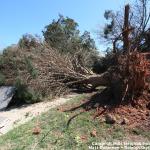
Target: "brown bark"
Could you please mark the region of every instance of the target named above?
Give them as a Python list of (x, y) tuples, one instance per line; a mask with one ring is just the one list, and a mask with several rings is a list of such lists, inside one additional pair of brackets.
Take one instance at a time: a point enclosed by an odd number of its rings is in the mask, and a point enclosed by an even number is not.
[(123, 45), (124, 51), (128, 52), (129, 54), (129, 14), (130, 6), (128, 5), (125, 6), (124, 18), (124, 22), (123, 35)]
[(107, 71), (106, 72), (100, 75), (96, 75), (88, 76), (84, 79), (72, 82), (67, 83), (68, 86), (81, 85), (85, 85), (90, 88), (91, 86), (91, 89), (95, 88), (99, 86), (109, 86), (110, 84), (110, 73), (111, 72)]

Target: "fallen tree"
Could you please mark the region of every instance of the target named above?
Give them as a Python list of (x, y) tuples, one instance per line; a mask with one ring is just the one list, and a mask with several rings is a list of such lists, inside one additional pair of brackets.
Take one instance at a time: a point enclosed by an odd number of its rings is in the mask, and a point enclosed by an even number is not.
[(25, 99), (30, 99), (32, 93), (30, 92), (37, 93), (38, 93), (36, 97), (40, 100), (40, 97), (51, 96), (51, 97), (55, 96), (59, 96), (65, 94), (69, 91), (68, 84), (70, 82), (76, 81), (83, 80), (89, 77), (90, 76), (94, 75), (92, 71), (83, 66), (79, 59), (78, 60), (76, 56), (72, 57), (68, 54), (69, 55), (64, 55), (60, 54), (57, 50), (53, 49), (47, 45), (45, 44), (41, 44), (37, 46), (39, 47), (24, 48), (20, 49), (21, 48), (17, 46), (7, 50), (1, 55), (1, 61), (0, 68), (1, 74), (5, 77), (5, 81), (2, 85), (14, 85), (18, 87), (20, 89), (18, 93), (21, 93), (24, 89), (25, 91), (25, 87), (29, 89), (30, 93), (29, 92), (27, 97), (25, 93), (23, 93), (23, 96), (25, 96)]
[[(92, 88), (103, 85), (109, 88), (111, 93), (112, 93), (112, 98), (119, 102), (119, 103), (123, 101), (127, 102), (128, 101), (133, 101), (137, 99), (142, 95), (144, 94), (148, 94), (149, 88), (149, 69), (150, 62), (149, 57), (150, 53), (140, 53), (141, 50), (137, 50), (137, 48), (132, 49), (133, 45), (131, 45), (131, 40), (129, 37), (130, 33), (135, 29), (130, 27), (129, 16), (130, 8), (129, 4), (125, 6), (124, 19), (124, 23), (123, 27), (122, 32), (119, 36), (119, 38), (121, 37), (123, 44), (123, 52), (122, 54), (118, 53), (114, 50), (113, 49), (114, 61), (114, 66), (109, 67), (107, 71), (100, 75), (94, 75), (82, 80), (76, 81), (71, 83), (71, 85), (75, 84), (76, 85), (84, 85), (84, 84), (88, 85)], [(146, 9), (145, 7), (142, 9)], [(136, 42), (135, 40), (133, 43)], [(147, 25), (146, 22), (145, 25)]]
[(42, 44), (37, 48), (25, 49), (16, 48), (12, 50), (7, 51), (2, 55), (0, 69), (1, 67), (1, 72), (5, 77), (5, 85), (16, 85), (17, 80), (20, 79), (21, 84), (26, 85), (29, 90), (38, 93), (37, 97), (44, 96), (59, 96), (67, 93), (71, 89), (75, 89), (84, 91), (88, 90), (92, 90), (100, 86), (104, 86), (110, 89), (110, 91), (112, 94), (112, 98), (117, 99), (118, 103), (119, 102), (131, 99), (132, 100), (142, 94), (144, 90), (148, 90), (148, 80), (147, 80), (149, 73), (149, 63), (146, 57), (150, 54), (148, 53), (140, 53), (136, 51), (125, 54), (120, 55), (114, 53), (115, 65), (110, 67), (107, 71), (101, 74), (95, 74), (89, 69), (82, 65), (82, 62), (76, 56), (72, 57), (68, 55), (62, 55), (55, 50), (46, 45)]

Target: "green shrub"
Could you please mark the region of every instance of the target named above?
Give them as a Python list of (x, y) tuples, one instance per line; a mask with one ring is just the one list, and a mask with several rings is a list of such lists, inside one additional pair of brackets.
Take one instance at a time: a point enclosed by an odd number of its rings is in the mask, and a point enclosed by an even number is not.
[(28, 71), (33, 78), (36, 78), (38, 74), (37, 70), (35, 69), (30, 58), (29, 57), (25, 57), (25, 61), (27, 68)]
[(5, 84), (5, 77), (1, 72), (0, 75), (0, 86)]
[(1, 54), (0, 56), (0, 65), (3, 65), (4, 63), (4, 58)]
[(23, 102), (28, 103), (34, 103), (40, 101), (41, 97), (39, 93), (34, 91), (34, 90), (28, 88), (27, 85), (23, 84), (19, 78), (16, 80), (15, 86), (16, 88), (15, 98), (14, 96), (15, 102), (20, 103), (25, 103)]

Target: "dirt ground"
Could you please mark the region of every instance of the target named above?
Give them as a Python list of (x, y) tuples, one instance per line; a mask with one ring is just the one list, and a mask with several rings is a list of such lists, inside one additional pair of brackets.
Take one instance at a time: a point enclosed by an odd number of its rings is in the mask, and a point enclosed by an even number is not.
[(69, 95), (62, 98), (54, 99), (53, 101), (41, 102), (29, 105), (24, 105), (20, 107), (16, 108), (12, 108), (6, 111), (1, 111), (0, 114), (0, 134), (2, 135), (6, 133), (15, 127), (16, 127), (32, 119), (32, 118), (37, 116), (44, 112), (48, 111), (50, 109), (54, 108), (63, 104), (70, 100), (74, 97), (78, 95), (76, 94), (71, 94), (73, 95)]

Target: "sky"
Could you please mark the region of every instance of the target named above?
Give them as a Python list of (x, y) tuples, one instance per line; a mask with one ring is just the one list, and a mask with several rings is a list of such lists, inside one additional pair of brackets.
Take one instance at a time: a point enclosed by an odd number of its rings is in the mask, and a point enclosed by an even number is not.
[(104, 25), (105, 20), (103, 16), (105, 10), (119, 10), (122, 6), (130, 0), (1, 0), (0, 11), (0, 50), (12, 44), (16, 44), (23, 34), (29, 33), (32, 34), (37, 34), (41, 36), (42, 36), (42, 32), (41, 32), (44, 28), (45, 26), (52, 22), (53, 19), (57, 19), (58, 18), (58, 14), (63, 14), (61, 15), (67, 16), (75, 20), (79, 25), (79, 29), (82, 33), (85, 30), (90, 31), (93, 38), (94, 38), (99, 49), (103, 49), (104, 45), (101, 43), (99, 43), (97, 33)]

